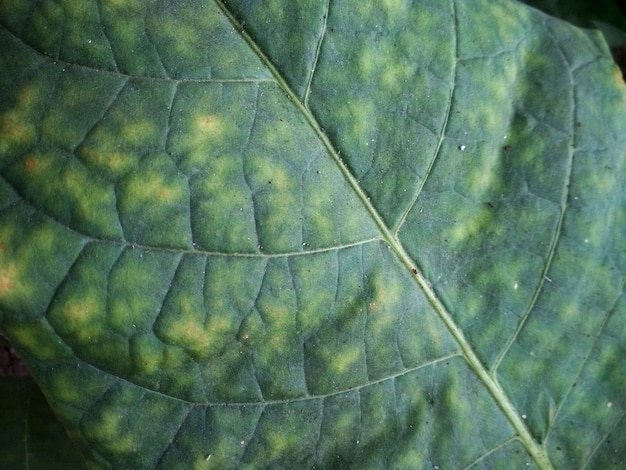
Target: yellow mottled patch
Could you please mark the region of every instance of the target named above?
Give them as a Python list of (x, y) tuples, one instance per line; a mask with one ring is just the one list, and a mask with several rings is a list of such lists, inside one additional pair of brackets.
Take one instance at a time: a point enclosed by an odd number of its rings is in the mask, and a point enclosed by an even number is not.
[(99, 414), (97, 422), (92, 425), (90, 429), (91, 433), (99, 439), (99, 440), (106, 441), (112, 440), (120, 436), (124, 418), (118, 411), (114, 412), (107, 412)]
[(624, 79), (624, 77), (620, 68), (617, 65), (613, 67), (613, 72), (612, 74), (614, 81), (618, 87), (622, 88), (626, 88), (626, 83)]
[(78, 20), (89, 18), (92, 14), (92, 6), (93, 6), (89, 0), (62, 0), (61, 3), (64, 10), (67, 16), (74, 18)]
[(13, 292), (15, 288), (16, 284), (16, 278), (18, 274), (18, 270), (14, 264), (12, 264), (0, 270), (0, 296), (5, 296)]
[(465, 242), (468, 238), (478, 236), (483, 228), (489, 223), (489, 218), (490, 214), (486, 210), (479, 212), (479, 215), (468, 220), (460, 221), (456, 224), (452, 230), (449, 238), (451, 242), (458, 244)]
[(272, 324), (274, 326), (283, 327), (290, 323), (291, 319), (290, 311), (287, 309), (275, 306), (270, 309), (264, 313), (267, 322)]
[(349, 410), (344, 410), (340, 415), (335, 417), (334, 422), (334, 428), (338, 435), (344, 435), (352, 430), (357, 423), (355, 423), (355, 415)]
[(377, 65), (378, 60), (376, 52), (370, 48), (366, 48), (362, 50), (359, 59), (359, 73), (364, 76), (369, 76), (373, 74), (377, 69), (376, 65)]
[(570, 301), (560, 306), (560, 313), (558, 321), (562, 324), (567, 324), (568, 321), (575, 321), (577, 317), (581, 315), (580, 308), (576, 301)]
[(179, 333), (181, 342), (188, 345), (192, 349), (197, 350), (205, 347), (208, 343), (207, 337), (204, 334), (204, 328), (195, 321), (189, 320), (184, 322), (180, 322), (180, 326), (178, 328), (178, 333)]
[(494, 184), (495, 180), (495, 175), (493, 171), (486, 170), (484, 171), (475, 171), (470, 178), (470, 184), (471, 190), (473, 194), (482, 194), (488, 190)]
[(92, 318), (98, 314), (99, 309), (99, 305), (92, 296), (82, 294), (83, 300), (71, 302), (66, 305), (63, 313), (66, 320), (75, 326), (85, 325), (90, 322)]
[(81, 155), (87, 163), (91, 164), (97, 167), (105, 169), (116, 175), (120, 175), (127, 171), (136, 163), (137, 157), (129, 153), (124, 153), (116, 151), (101, 150), (95, 148), (83, 147), (80, 151)]
[(216, 140), (220, 140), (224, 132), (224, 125), (222, 119), (215, 115), (197, 115), (194, 121), (196, 136), (203, 141), (209, 139), (214, 141)]
[(266, 439), (269, 444), (271, 455), (273, 457), (281, 455), (298, 443), (299, 437), (299, 433), (287, 433), (272, 430), (266, 434)]
[(182, 189), (179, 187), (168, 185), (161, 175), (157, 174), (151, 174), (150, 176), (140, 181), (134, 181), (130, 190), (139, 200), (155, 200), (159, 203), (164, 204), (180, 201), (184, 195)]
[(146, 142), (151, 141), (158, 136), (158, 128), (154, 125), (155, 124), (147, 119), (126, 124), (122, 129), (121, 134), (122, 139), (127, 143), (134, 146), (138, 146)]
[(383, 5), (385, 9), (390, 10), (396, 10), (400, 8), (405, 9), (405, 0), (383, 0)]
[(56, 400), (70, 404), (78, 404), (81, 402), (83, 395), (82, 391), (76, 385), (74, 380), (68, 376), (67, 371), (64, 371), (60, 373), (51, 374), (49, 381), (51, 389), (50, 391)]
[(8, 301), (26, 298), (31, 295), (34, 288), (32, 284), (28, 282), (28, 278), (24, 279), (23, 267), (18, 263), (12, 262), (4, 265), (0, 264), (0, 298), (4, 299)]
[(352, 103), (348, 105), (352, 122), (352, 126), (354, 137), (360, 142), (368, 142), (372, 135), (372, 116), (377, 116), (377, 111), (375, 107), (375, 103), (366, 101), (364, 102), (356, 103)]
[(342, 350), (340, 354), (333, 357), (331, 364), (331, 368), (339, 375), (345, 374), (351, 370), (358, 362), (361, 358), (361, 349), (356, 346), (351, 347), (347, 347)]
[(9, 112), (0, 116), (0, 133), (3, 137), (3, 141), (0, 145), (0, 149), (6, 149), (6, 146), (10, 144), (18, 144), (27, 142), (34, 134), (34, 127), (26, 121), (16, 112)]
[(15, 344), (19, 344), (28, 350), (39, 359), (43, 361), (52, 361), (64, 356), (64, 352), (59, 344), (55, 341), (51, 341), (48, 332), (40, 328), (40, 325), (26, 323), (21, 325), (11, 326), (7, 329), (7, 334), (14, 340)]
[(207, 176), (204, 182), (205, 190), (211, 193), (220, 193), (228, 189), (233, 190), (223, 183), (227, 181), (231, 181), (234, 175), (240, 172), (241, 163), (236, 159), (226, 157), (217, 159), (211, 165), (212, 172)]
[(382, 77), (383, 86), (390, 91), (397, 91), (401, 89), (407, 81), (411, 74), (411, 67), (406, 63), (391, 63), (385, 67)]
[(122, 10), (127, 11), (132, 11), (134, 12), (143, 10), (142, 1), (138, 0), (103, 0), (104, 6), (114, 9)]
[(219, 336), (232, 330), (231, 322), (228, 316), (224, 315), (211, 315), (206, 325), (205, 329), (208, 334), (213, 335), (217, 335)]

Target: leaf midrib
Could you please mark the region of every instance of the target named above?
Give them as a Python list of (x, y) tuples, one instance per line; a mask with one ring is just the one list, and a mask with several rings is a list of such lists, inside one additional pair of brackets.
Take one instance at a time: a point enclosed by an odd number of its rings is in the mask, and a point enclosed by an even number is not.
[[(539, 467), (543, 470), (554, 469), (544, 448), (532, 436), (507, 395), (482, 363), (461, 330), (455, 323), (449, 313), (428, 282), (421, 273), (397, 237), (386, 224), (342, 159), (320, 124), (305, 104), (291, 88), (280, 72), (255, 42), (224, 3), (223, 0), (215, 0), (216, 4), (253, 51), (267, 68), (293, 104), (306, 120), (325, 147), (349, 185), (366, 209), (381, 232), (382, 238), (391, 248), (399, 260), (411, 274), (413, 278), (459, 345), (468, 364), (485, 386), (518, 434), (519, 438)], [(438, 151), (448, 120), (447, 114), (439, 138)], [(455, 0), (450, 0), (452, 8), (454, 21), (456, 21)], [(318, 58), (320, 44), (317, 44), (314, 68)]]

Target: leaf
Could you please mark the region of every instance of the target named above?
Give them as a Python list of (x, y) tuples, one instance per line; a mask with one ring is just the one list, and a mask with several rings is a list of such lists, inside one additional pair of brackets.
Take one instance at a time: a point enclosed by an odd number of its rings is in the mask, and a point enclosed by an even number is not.
[(93, 468), (615, 468), (624, 463), (624, 364), (626, 243), (624, 202), (626, 97), (624, 84), (599, 33), (580, 30), (511, 1), (440, 2), (250, 2), (244, 1), (84, 2), (3, 2), (0, 63), (7, 72), (0, 77), (0, 327), (23, 356), (48, 399)]
[(79, 470), (85, 467), (80, 455), (55, 417), (33, 379), (29, 377), (1, 377), (0, 382), (0, 440), (3, 444), (0, 456), (0, 467), (10, 469), (63, 469), (70, 468)]

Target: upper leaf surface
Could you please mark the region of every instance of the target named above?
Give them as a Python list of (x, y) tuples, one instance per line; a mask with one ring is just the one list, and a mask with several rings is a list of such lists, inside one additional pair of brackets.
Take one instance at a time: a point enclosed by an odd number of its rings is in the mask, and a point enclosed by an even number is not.
[(106, 2), (3, 2), (0, 62), (10, 73), (2, 78), (0, 162), (0, 325), (25, 355), (43, 389), (66, 424), (90, 448), (89, 461), (102, 466), (182, 468), (311, 465), (364, 467), (515, 465), (612, 465), (625, 457), (614, 449), (626, 405), (620, 400), (624, 377), (608, 373), (623, 358), (625, 245), (624, 179), (625, 89), (599, 36), (583, 32), (510, 2), (360, 4), (352, 2)]

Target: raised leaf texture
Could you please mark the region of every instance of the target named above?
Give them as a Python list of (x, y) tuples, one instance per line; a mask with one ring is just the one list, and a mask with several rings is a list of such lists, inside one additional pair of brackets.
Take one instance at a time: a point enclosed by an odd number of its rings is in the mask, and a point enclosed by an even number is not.
[(511, 1), (352, 2), (348, 1), (24, 1), (0, 2), (0, 91), (0, 327), (26, 359), (42, 389), (94, 468), (616, 468), (626, 463), (624, 417), (626, 308), (625, 169), (626, 87), (599, 34), (579, 30)]

